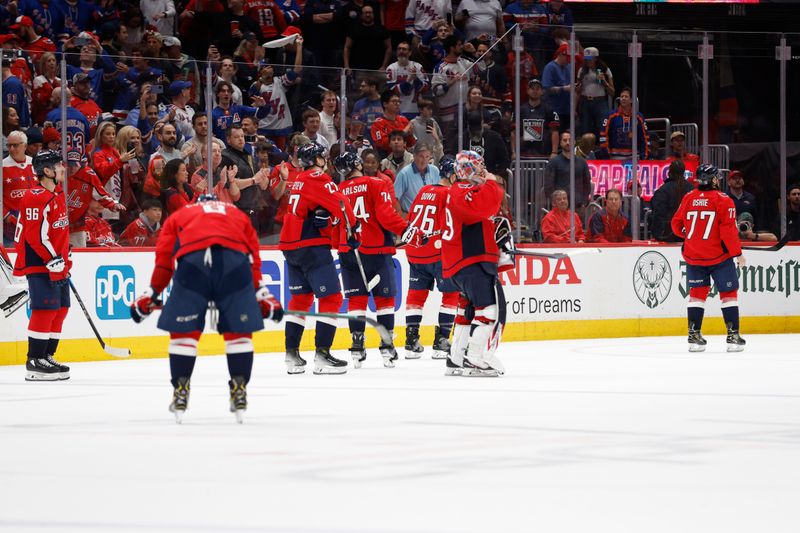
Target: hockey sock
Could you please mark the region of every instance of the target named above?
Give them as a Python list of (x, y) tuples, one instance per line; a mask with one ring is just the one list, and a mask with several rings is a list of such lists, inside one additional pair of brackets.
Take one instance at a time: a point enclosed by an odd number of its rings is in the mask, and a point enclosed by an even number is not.
[[(332, 346), (337, 327), (337, 320), (333, 318), (321, 317), (317, 317), (316, 327), (315, 344), (316, 348), (329, 348)], [(319, 308), (321, 313), (337, 313), (341, 307), (343, 300), (341, 293), (336, 293), (319, 299)]]
[(201, 334), (200, 330), (188, 333), (170, 333), (169, 355), (171, 376), (171, 382), (173, 387), (177, 387), (178, 379), (182, 377), (191, 378), (196, 359), (198, 342)]
[[(285, 344), (286, 350), (299, 349), (300, 344), (305, 327), (305, 317), (286, 315), (285, 320)], [(314, 297), (313, 293), (302, 293), (300, 294), (293, 294), (288, 304), (287, 309), (291, 311), (309, 311), (313, 302)]]
[[(348, 313), (357, 316), (365, 316), (368, 303), (368, 296), (359, 295), (350, 297), (348, 301)], [(365, 322), (361, 320), (348, 320), (350, 333), (364, 333), (365, 329)]]
[(69, 308), (65, 307), (61, 307), (56, 314), (52, 323), (51, 328), (50, 337), (46, 353), (48, 355), (54, 356), (58, 346), (64, 320), (66, 318)]
[(42, 358), (46, 356), (50, 340), (52, 325), (59, 310), (40, 310), (36, 309), (31, 311), (28, 330), (28, 350), (27, 359), (34, 359)]
[(245, 384), (249, 383), (252, 371), (254, 356), (254, 349), (250, 333), (243, 334), (239, 333), (224, 333), (223, 337), (225, 341), (227, 362), (230, 376), (243, 376), (245, 380)]
[(376, 297), (374, 298), (377, 309), (377, 321), (386, 328), (390, 332), (394, 330), (395, 322), (394, 307), (395, 297)]
[(438, 321), (440, 333), (444, 338), (449, 338), (455, 319), (459, 298), (459, 292), (450, 292), (442, 294), (442, 304), (439, 312)]
[(739, 331), (739, 312), (737, 292), (735, 289), (734, 291), (722, 292), (720, 294), (723, 319), (727, 327), (733, 330)]
[(692, 287), (689, 291), (689, 300), (687, 306), (688, 327), (697, 331), (701, 330), (704, 314), (704, 310), (705, 302), (710, 291), (710, 286), (705, 286), (703, 287)]
[(406, 326), (418, 326), (421, 324), (423, 309), (429, 293), (428, 290), (409, 289), (407, 294), (406, 313)]

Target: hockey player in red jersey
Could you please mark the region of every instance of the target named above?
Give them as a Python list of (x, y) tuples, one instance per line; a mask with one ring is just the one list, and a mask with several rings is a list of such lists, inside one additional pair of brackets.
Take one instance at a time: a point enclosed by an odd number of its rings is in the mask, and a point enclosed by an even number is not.
[(419, 247), (408, 246), (406, 252), (410, 268), (409, 279), (409, 287), (406, 300), (406, 330), (405, 359), (419, 359), (424, 349), (420, 343), (419, 329), (426, 300), (435, 283), (442, 295), (442, 301), (438, 316), (438, 324), (435, 329), (432, 358), (437, 359), (445, 359), (450, 353), (450, 334), (452, 330), (459, 299), (459, 290), (450, 278), (444, 278), (442, 272), (441, 252), (442, 246), (441, 236), (445, 228), (444, 210), (452, 181), (455, 177), (455, 159), (449, 156), (442, 159), (439, 166), (440, 174), (440, 183), (422, 187), (409, 208), (409, 221), (428, 239), (426, 243)]
[(483, 376), (495, 377), (504, 373), (504, 367), (495, 354), (506, 318), (505, 299), (498, 277), (499, 248), (495, 240), (495, 224), (493, 217), (498, 213), (504, 192), (492, 174), (486, 171), (482, 157), (474, 151), (461, 151), (456, 156), (456, 182), (451, 186), (444, 213), (445, 229), (442, 235), (442, 257), (443, 275), (452, 279), (461, 292), (458, 313), (456, 317), (452, 349), (447, 361), (446, 375)]
[[(332, 240), (339, 229), (333, 227), (346, 215), (351, 226), (357, 229), (357, 221), (348, 200), (324, 171), (327, 162), (324, 157), (325, 149), (314, 141), (301, 146), (296, 154), (305, 170), (287, 187), (288, 209), (283, 221), (279, 245), (285, 256), (291, 297), (287, 305), (289, 310), (308, 312), (316, 296), (319, 301), (319, 311), (323, 313), (337, 313), (343, 301), (339, 279), (331, 252)], [(341, 374), (346, 372), (347, 363), (332, 356), (329, 351), (336, 333), (337, 322), (334, 318), (318, 317), (316, 321), (315, 352), (315, 374)], [(287, 372), (291, 374), (304, 373), (306, 362), (300, 355), (299, 346), (305, 327), (304, 317), (288, 316), (285, 327)], [(355, 234), (348, 236), (348, 245), (355, 248), (360, 244)], [(341, 212), (344, 203), (346, 213)]]
[(744, 349), (745, 341), (739, 334), (738, 280), (734, 258), (739, 267), (745, 266), (746, 262), (742, 252), (736, 220), (736, 210), (732, 199), (719, 190), (719, 170), (713, 165), (702, 165), (696, 172), (696, 189), (685, 195), (671, 222), (673, 233), (685, 240), (682, 249), (683, 257), (687, 264), (686, 272), (689, 290), (689, 299), (687, 311), (689, 352), (704, 352), (707, 342), (701, 334), (705, 303), (710, 291), (710, 282), (712, 278), (720, 294), (723, 318), (727, 328), (727, 351), (738, 352)]
[[(347, 245), (346, 225), (340, 224), (339, 255), (345, 294), (348, 298), (348, 313), (358, 316), (365, 316), (370, 292), (361, 276), (361, 266), (367, 281), (378, 277), (379, 281), (371, 291), (377, 310), (377, 320), (392, 334), (395, 324), (394, 307), (397, 290), (393, 257), (395, 250), (393, 233), (413, 240), (419, 232), (407, 223), (393, 208), (388, 185), (380, 178), (364, 176), (363, 171), (363, 161), (355, 152), (345, 152), (337, 157), (334, 163), (336, 171), (344, 177), (340, 190), (343, 195), (348, 198), (361, 228), (361, 245), (356, 252)], [(352, 319), (349, 323), (352, 339), (351, 354), (355, 368), (360, 368), (366, 357), (364, 341), (365, 322)], [(382, 342), (379, 348), (385, 367), (393, 368), (398, 354), (393, 345)]]
[(53, 359), (59, 342), (63, 322), (70, 306), (68, 280), (71, 263), (69, 256), (69, 225), (63, 191), (60, 186), (63, 182), (65, 173), (60, 152), (47, 150), (39, 152), (33, 159), (33, 166), (39, 185), (27, 191), (20, 202), (19, 215), (15, 236), (16, 252), (14, 275), (27, 277), (31, 306), (31, 313), (28, 330), (28, 348), (26, 368), (26, 381), (49, 381), (70, 379), (69, 368)]
[(156, 247), (155, 266), (148, 289), (141, 294), (131, 306), (131, 317), (138, 323), (160, 306), (159, 297), (172, 279), (172, 288), (158, 321), (158, 327), (170, 333), (169, 358), (174, 393), (170, 408), (179, 424), (187, 408), (192, 373), (209, 303), (213, 302), (219, 314), (217, 328), (224, 338), (229, 372), (230, 408), (240, 424), (247, 405), (246, 386), (250, 379), (253, 361), (252, 332), (263, 329), (263, 319), (282, 320), (284, 310), (262, 283), (258, 239), (248, 216), (231, 204), (218, 201), (214, 195), (201, 195), (196, 204), (190, 204), (173, 213), (162, 228)]

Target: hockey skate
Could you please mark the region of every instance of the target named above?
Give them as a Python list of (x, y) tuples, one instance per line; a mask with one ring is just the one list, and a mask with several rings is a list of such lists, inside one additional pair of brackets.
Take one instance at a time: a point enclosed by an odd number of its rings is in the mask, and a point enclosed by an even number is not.
[(314, 374), (320, 375), (325, 374), (342, 374), (346, 373), (347, 362), (336, 358), (331, 355), (329, 348), (317, 348), (315, 356), (315, 365)]
[(285, 360), (288, 374), (301, 374), (305, 372), (306, 361), (301, 357), (298, 349), (289, 349), (286, 351)]
[(350, 350), (353, 363), (353, 367), (357, 369), (362, 367), (362, 363), (366, 358), (366, 352), (364, 344), (365, 340), (364, 333), (352, 333), (352, 344)]
[(693, 326), (690, 326), (688, 337), (689, 348), (689, 352), (704, 352), (708, 341), (704, 339), (699, 330), (695, 330)]
[(738, 330), (733, 330), (729, 323), (726, 341), (727, 343), (727, 352), (740, 352), (744, 350), (746, 342), (740, 335)]
[(28, 359), (26, 366), (26, 381), (56, 381), (69, 379), (69, 368), (58, 364), (49, 356), (46, 358)]
[(395, 348), (392, 344), (386, 344), (382, 343), (379, 347), (380, 352), (383, 359), (383, 363), (384, 367), (389, 368), (395, 368), (395, 362), (398, 358), (398, 354)]
[(179, 377), (177, 386), (174, 389), (172, 402), (169, 407), (170, 412), (174, 413), (176, 423), (181, 424), (183, 417), (188, 406), (188, 401), (190, 389), (190, 379), (187, 377)]
[(405, 359), (419, 359), (424, 348), (420, 343), (419, 326), (406, 326)]
[(235, 414), (236, 422), (242, 425), (243, 421), (243, 415), (247, 408), (247, 397), (245, 379), (243, 376), (233, 376), (229, 382), (228, 382), (230, 390), (230, 411)]
[(463, 364), (458, 364), (449, 354), (446, 358), (446, 365), (445, 376), (462, 376), (464, 369)]
[(432, 357), (434, 359), (445, 359), (449, 356), (451, 347), (449, 339), (440, 333), (440, 327), (436, 325)]

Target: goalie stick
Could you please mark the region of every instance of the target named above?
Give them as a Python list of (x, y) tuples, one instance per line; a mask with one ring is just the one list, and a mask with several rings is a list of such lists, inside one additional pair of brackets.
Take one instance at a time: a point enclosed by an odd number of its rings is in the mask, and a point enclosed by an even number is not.
[(391, 333), (382, 325), (376, 320), (368, 317), (352, 315), (344, 313), (334, 313), (312, 312), (289, 310), (284, 309), (284, 314), (288, 315), (306, 317), (325, 317), (330, 318), (363, 321), (376, 329), (380, 336), (382, 341), (387, 344), (391, 344), (393, 340)]
[(87, 310), (85, 305), (71, 279), (72, 278), (67, 279), (71, 290), (78, 302), (98, 341), (105, 352), (113, 357), (126, 358), (131, 355), (130, 349), (124, 348), (115, 348), (107, 345), (99, 333)]
[(774, 244), (768, 247), (750, 246), (744, 246), (740, 247), (744, 250), (763, 251), (777, 251), (783, 248), (788, 242), (790, 237), (788, 233), (782, 237)]
[[(368, 283), (366, 276), (360, 254), (357, 248), (353, 249), (356, 262), (360, 272), (362, 280), (368, 292), (370, 292), (380, 283), (380, 275), (375, 275)], [(344, 201), (339, 201), (347, 231), (348, 237), (353, 236), (353, 231), (346, 213)]]

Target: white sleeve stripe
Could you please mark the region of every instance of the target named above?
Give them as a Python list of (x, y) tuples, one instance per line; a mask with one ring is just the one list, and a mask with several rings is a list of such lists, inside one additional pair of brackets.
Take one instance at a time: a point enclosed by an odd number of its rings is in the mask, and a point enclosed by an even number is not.
[(42, 222), (40, 230), (40, 239), (42, 244), (51, 255), (51, 259), (58, 255), (49, 239), (49, 231), (50, 225), (47, 216), (51, 209), (51, 204), (49, 201), (42, 212)]

